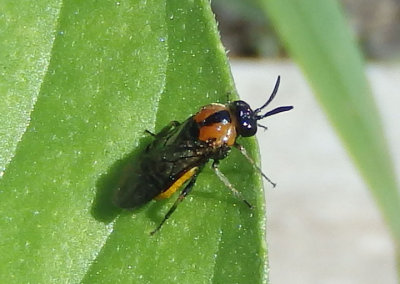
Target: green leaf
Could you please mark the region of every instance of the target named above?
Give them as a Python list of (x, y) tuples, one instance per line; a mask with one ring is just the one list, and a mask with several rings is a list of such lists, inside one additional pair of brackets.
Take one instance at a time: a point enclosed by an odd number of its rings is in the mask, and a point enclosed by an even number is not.
[[(264, 282), (266, 277), (266, 257), (262, 184), (259, 177), (242, 157), (234, 151), (221, 165), (221, 170), (257, 209), (251, 210), (234, 198), (207, 166), (200, 176), (192, 193), (179, 207), (160, 231), (153, 238), (149, 234), (158, 224), (176, 197), (160, 202), (153, 201), (140, 209), (128, 213), (112, 206), (111, 199), (125, 163), (137, 159), (137, 155), (151, 139), (144, 134), (144, 130), (158, 131), (171, 120), (184, 120), (206, 103), (226, 100), (229, 93), (235, 92), (224, 50), (220, 43), (214, 18), (207, 1), (92, 1), (53, 2), (53, 8), (48, 11), (48, 2), (38, 1), (29, 8), (13, 1), (2, 1), (2, 32), (1, 50), (7, 51), (1, 58), (2, 73), (1, 87), (8, 99), (0, 102), (0, 108), (5, 114), (11, 105), (13, 110), (0, 126), (2, 136), (1, 161), (4, 172), (0, 181), (0, 281), (6, 283), (106, 283), (118, 281), (124, 283), (223, 283)], [(253, 155), (257, 155), (255, 141), (250, 139), (243, 143)], [(16, 89), (12, 88), (18, 79), (22, 81)], [(30, 74), (26, 80), (19, 74)]]
[[(17, 3), (13, 1), (0, 1), (0, 92), (1, 96), (0, 107), (0, 155), (0, 178), (3, 174), (3, 171), (14, 155), (16, 147), (30, 120), (30, 114), (36, 101), (45, 74), (49, 63), (51, 49), (55, 36), (55, 29), (60, 8), (60, 1), (54, 1), (50, 3), (43, 1), (32, 2), (22, 0)], [(40, 20), (35, 16), (41, 14)]]
[(363, 64), (360, 53), (350, 35), (337, 1), (301, 0), (261, 0), (262, 5), (275, 25), (277, 31), (291, 54), (303, 69), (326, 113), (338, 133), (369, 187), (391, 230), (396, 244), (400, 248), (400, 197), (392, 162), (384, 136), (381, 121), (365, 76)]

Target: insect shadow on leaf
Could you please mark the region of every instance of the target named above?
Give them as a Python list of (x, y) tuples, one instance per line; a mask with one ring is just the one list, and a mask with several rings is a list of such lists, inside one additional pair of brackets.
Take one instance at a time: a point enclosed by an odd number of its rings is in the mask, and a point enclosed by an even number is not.
[[(236, 148), (263, 177), (275, 187), (274, 183), (265, 175), (249, 155), (244, 147), (235, 140), (241, 137), (250, 137), (255, 135), (257, 131), (257, 126), (263, 127), (257, 122), (266, 117), (291, 110), (293, 106), (281, 106), (262, 114), (261, 111), (269, 105), (276, 95), (279, 87), (280, 77), (278, 76), (274, 89), (266, 102), (260, 107), (254, 110), (244, 101), (239, 100), (224, 104), (213, 103), (203, 106), (198, 112), (181, 123), (173, 120), (157, 133), (145, 132), (154, 139), (144, 150), (142, 142), (136, 150), (141, 152), (134, 152), (111, 168), (109, 174), (105, 180), (101, 180), (99, 193), (93, 207), (98, 218), (105, 221), (113, 219), (118, 212), (114, 204), (121, 208), (128, 209), (140, 208), (154, 199), (163, 199), (168, 198), (181, 188), (183, 189), (160, 223), (150, 234), (154, 235), (169, 218), (179, 205), (192, 190), (198, 176), (208, 161), (213, 160), (212, 168), (217, 176), (236, 198), (243, 201), (249, 208), (253, 207), (235, 187), (219, 168), (219, 162), (228, 156), (232, 148)], [(95, 209), (103, 207), (103, 211)]]
[(91, 209), (91, 213), (94, 218), (99, 221), (107, 224), (111, 222), (124, 210), (120, 208), (113, 203), (115, 192), (120, 185), (125, 182), (128, 177), (132, 177), (132, 173), (136, 170), (137, 165), (140, 164), (141, 157), (143, 154), (143, 150), (152, 138), (145, 134), (144, 137), (140, 139), (139, 144), (134, 150), (123, 158), (115, 162), (112, 165), (107, 172), (101, 176), (96, 184), (96, 195), (93, 201)]

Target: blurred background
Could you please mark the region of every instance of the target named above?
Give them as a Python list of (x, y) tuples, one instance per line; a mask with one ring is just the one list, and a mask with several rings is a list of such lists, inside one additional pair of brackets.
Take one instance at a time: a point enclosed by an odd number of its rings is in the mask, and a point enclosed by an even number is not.
[[(212, 6), (218, 22), (222, 40), (230, 58), (232, 71), (239, 94), (254, 107), (261, 106), (270, 93), (279, 74), (282, 78), (279, 93), (272, 107), (283, 105), (295, 105), (293, 111), (269, 118), (264, 124), (268, 126), (268, 131), (258, 133), (264, 172), (279, 185), (273, 190), (269, 184), (265, 184), (267, 207), (267, 237), (268, 241), (271, 283), (397, 283), (394, 245), (374, 200), (313, 95), (302, 73), (289, 57), (271, 25), (257, 6), (256, 0), (212, 0)], [(400, 104), (400, 0), (341, 0), (341, 4), (349, 26), (367, 62), (367, 75), (384, 124), (384, 128), (398, 176), (400, 161), (400, 114), (398, 108)]]
[[(213, 10), (219, 23), (219, 28), (223, 44), (229, 52), (229, 56), (233, 58), (237, 57), (274, 58), (286, 58), (287, 54), (275, 33), (274, 28), (265, 17), (265, 15), (259, 7), (257, 0), (212, 0)], [(382, 0), (378, 1), (370, 0), (340, 0), (341, 4), (351, 30), (366, 58), (370, 60), (388, 61), (395, 60), (400, 61), (400, 0)]]

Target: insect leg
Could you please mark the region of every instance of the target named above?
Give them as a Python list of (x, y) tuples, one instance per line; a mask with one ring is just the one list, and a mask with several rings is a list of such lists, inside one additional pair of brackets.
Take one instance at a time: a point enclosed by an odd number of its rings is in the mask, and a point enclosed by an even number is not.
[(162, 136), (161, 137), (165, 135), (172, 129), (180, 125), (181, 124), (177, 121), (171, 121), (168, 125), (163, 128), (159, 133), (155, 134), (149, 131), (150, 130), (145, 130), (145, 134), (146, 133), (154, 137), (158, 136)]
[(261, 124), (257, 123), (257, 126), (261, 128), (263, 128), (264, 131), (268, 130), (268, 127), (265, 126)]
[(182, 191), (179, 196), (176, 200), (172, 206), (166, 214), (161, 222), (156, 229), (153, 230), (150, 234), (150, 235), (154, 235), (157, 231), (159, 231), (162, 226), (166, 221), (172, 214), (175, 210), (177, 207), (190, 192), (194, 185), (197, 177), (198, 172), (195, 174), (194, 174), (190, 181), (185, 187)]
[(246, 150), (242, 145), (236, 143), (235, 142), (234, 147), (238, 149), (247, 160), (252, 164), (254, 168), (258, 170), (265, 179), (274, 187), (276, 187), (276, 183), (272, 182), (262, 171), (256, 164), (253, 160), (248, 154)]
[(243, 201), (249, 208), (253, 208), (253, 206), (246, 200), (245, 200), (240, 192), (234, 188), (234, 187), (229, 181), (226, 177), (219, 169), (219, 161), (217, 160), (213, 162), (212, 167), (218, 177), (232, 193), (235, 197)]
[(146, 133), (154, 137), (157, 135), (153, 133), (146, 129), (145, 132)]

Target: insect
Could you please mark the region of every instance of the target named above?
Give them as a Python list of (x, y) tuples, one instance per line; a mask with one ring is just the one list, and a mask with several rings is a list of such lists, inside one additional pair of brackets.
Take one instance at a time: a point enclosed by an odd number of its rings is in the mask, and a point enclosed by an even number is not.
[(259, 113), (269, 105), (276, 95), (280, 84), (280, 77), (278, 76), (274, 89), (266, 103), (253, 111), (246, 102), (239, 100), (225, 104), (213, 103), (202, 107), (200, 111), (183, 122), (172, 121), (157, 134), (145, 131), (155, 138), (147, 147), (143, 153), (133, 175), (130, 175), (118, 189), (115, 196), (115, 204), (122, 208), (138, 208), (153, 199), (161, 199), (170, 197), (178, 189), (183, 188), (178, 197), (161, 222), (151, 233), (151, 236), (158, 231), (192, 189), (199, 174), (209, 160), (213, 160), (212, 168), (219, 178), (236, 197), (240, 199), (251, 208), (251, 204), (244, 199), (239, 191), (235, 189), (226, 177), (219, 169), (219, 161), (227, 157), (232, 147), (237, 148), (246, 158), (269, 182), (275, 186), (254, 162), (247, 153), (244, 147), (236, 142), (239, 136), (246, 137), (255, 136), (258, 126), (266, 128), (256, 122), (269, 116), (292, 109), (292, 106), (281, 106), (263, 114)]

